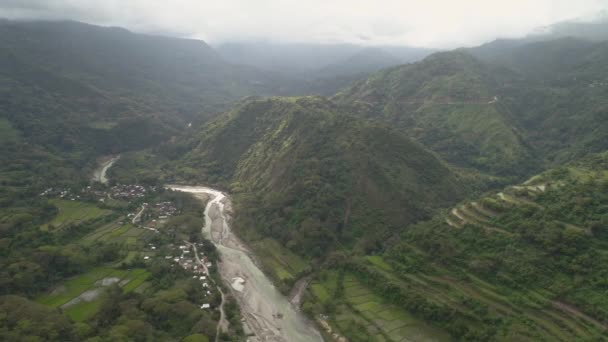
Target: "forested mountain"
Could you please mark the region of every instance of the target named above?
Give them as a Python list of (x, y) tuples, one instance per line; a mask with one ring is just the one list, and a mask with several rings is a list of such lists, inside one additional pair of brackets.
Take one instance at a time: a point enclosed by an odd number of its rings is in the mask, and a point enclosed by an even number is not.
[(598, 152), (606, 149), (606, 90), (606, 59), (608, 52), (605, 42), (593, 43), (569, 39), (513, 45), (507, 43), (495, 42), (470, 50), (435, 54), (418, 63), (388, 69), (356, 83), (334, 97), (340, 103), (363, 103), (369, 106), (366, 116), (396, 125), (426, 146), (439, 153), (451, 163), (477, 168), (501, 175), (520, 175), (540, 167), (547, 162), (568, 160), (587, 152)]
[(526, 37), (530, 40), (552, 40), (567, 37), (596, 41), (608, 40), (608, 15), (604, 12), (595, 19), (593, 20), (573, 20), (556, 23), (551, 25), (539, 28)]
[(368, 47), (351, 44), (318, 44), (274, 43), (259, 41), (250, 42), (230, 42), (218, 45), (216, 49), (225, 59), (234, 63), (253, 66), (265, 70), (276, 72), (300, 80), (291, 90), (292, 94), (307, 95), (319, 95), (330, 96), (355, 81), (366, 77), (371, 73), (387, 67), (420, 60), (435, 51), (431, 49), (407, 47), (387, 46)]
[[(353, 59), (360, 64), (364, 62), (367, 69), (372, 64), (378, 68), (386, 65), (386, 61), (391, 61), (392, 65), (420, 60), (432, 53), (433, 49), (391, 46), (368, 47), (352, 44), (277, 43), (258, 41), (245, 42), (229, 42), (221, 44), (215, 47), (221, 56), (234, 63), (254, 66), (261, 69), (276, 71), (284, 74), (308, 77), (315, 75), (328, 66), (344, 64)], [(354, 69), (352, 73), (360, 73), (366, 70)]]
[[(76, 22), (28, 22), (0, 21), (0, 118), (10, 144), (2, 146), (7, 177), (21, 183), (31, 182), (27, 170), (59, 159), (64, 167), (42, 167), (37, 174), (37, 182), (47, 178), (59, 180), (70, 177), (56, 177), (57, 170), (87, 167), (93, 159), (100, 155), (153, 146), (183, 131), (190, 122), (201, 123), (228, 107), (229, 103), (245, 95), (260, 94), (279, 94), (283, 79), (246, 67), (229, 64), (202, 41), (150, 36), (132, 33), (123, 29), (99, 27)], [(13, 177), (20, 172), (21, 177)], [(42, 160), (42, 164), (33, 161)]]
[(23, 22), (5, 21), (0, 23), (0, 38), (2, 45), (3, 56), (17, 60), (22, 64), (49, 72), (56, 76), (63, 77), (89, 88), (94, 88), (106, 95), (144, 104), (155, 110), (188, 117), (201, 113), (214, 113), (220, 108), (226, 108), (226, 104), (245, 95), (272, 93), (277, 88), (276, 79), (267, 72), (260, 72), (253, 68), (240, 66), (228, 63), (203, 41), (136, 34), (123, 29), (94, 26), (76, 22)]
[[(391, 338), (408, 335), (382, 329), (383, 316), (377, 316), (377, 310), (397, 310), (386, 303), (392, 303), (450, 333), (454, 339), (466, 341), (551, 341), (604, 340), (607, 327), (606, 299), (603, 294), (606, 288), (606, 226), (608, 218), (606, 210), (608, 178), (607, 153), (589, 156), (558, 168), (549, 170), (521, 184), (463, 203), (428, 221), (407, 227), (394, 239), (386, 240), (384, 252), (373, 255), (361, 256), (346, 250), (333, 256), (329, 265), (314, 284), (309, 303), (303, 306), (314, 313), (326, 311), (322, 308), (332, 307), (334, 317), (349, 317), (345, 320), (337, 319), (332, 323), (348, 332), (348, 337), (359, 341), (358, 336), (387, 334)], [(358, 298), (364, 289), (381, 297), (363, 305)], [(361, 325), (366, 320), (379, 319), (380, 325)], [(420, 332), (420, 326), (415, 325), (411, 333)], [(360, 284), (350, 292), (353, 283)]]
[(189, 143), (194, 148), (175, 163), (188, 171), (184, 176), (224, 184), (236, 198), (237, 227), (247, 227), (243, 234), (254, 232), (262, 236), (275, 238), (293, 250), (305, 255), (319, 257), (338, 243), (344, 245), (374, 243), (361, 238), (370, 237), (373, 241), (397, 226), (417, 221), (429, 215), (433, 209), (457, 200), (472, 190), (473, 182), (466, 174), (456, 171), (401, 133), (381, 124), (368, 122), (354, 117), (345, 108), (320, 97), (249, 100), (210, 124)]
[(403, 63), (397, 57), (393, 56), (379, 48), (367, 48), (343, 60), (325, 66), (317, 71), (319, 77), (323, 77), (328, 78), (338, 76), (364, 74), (378, 71), (384, 68), (401, 64)]
[(488, 66), (468, 54), (456, 51), (435, 54), (420, 62), (387, 69), (358, 82), (335, 96), (335, 100), (341, 103), (359, 103), (367, 106), (366, 117), (383, 121), (394, 125), (438, 153), (447, 160), (457, 165), (475, 167), (500, 174), (514, 174), (524, 164), (530, 162), (531, 152), (512, 118), (508, 107), (504, 106), (501, 99), (502, 95), (503, 82), (515, 79), (516, 75), (507, 70)]
[(491, 43), (469, 51), (489, 64), (506, 66), (518, 73), (520, 81), (506, 84), (504, 101), (513, 113), (513, 118), (522, 129), (522, 133), (538, 152), (540, 157), (550, 161), (563, 162), (590, 152), (601, 152), (608, 148), (606, 136), (608, 129), (606, 96), (608, 89), (608, 42), (591, 42), (568, 38), (557, 40), (524, 44), (509, 48)]

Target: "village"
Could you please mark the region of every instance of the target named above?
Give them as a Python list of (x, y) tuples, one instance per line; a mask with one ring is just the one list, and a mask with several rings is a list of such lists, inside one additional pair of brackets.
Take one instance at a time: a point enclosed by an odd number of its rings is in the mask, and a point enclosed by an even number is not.
[(79, 200), (84, 200), (104, 202), (110, 199), (130, 201), (144, 198), (149, 193), (157, 191), (156, 187), (146, 187), (142, 185), (132, 184), (126, 185), (116, 185), (109, 188), (100, 188), (96, 186), (86, 186), (80, 189), (67, 188), (61, 187), (51, 187), (40, 193), (40, 197), (55, 198), (74, 201)]
[[(101, 187), (93, 185), (85, 186), (79, 189), (60, 187), (49, 188), (38, 195), (42, 197), (54, 200), (73, 201), (88, 201), (104, 206), (116, 201), (132, 203), (139, 203), (135, 209), (130, 209), (121, 223), (127, 222), (138, 228), (148, 230), (158, 234), (163, 233), (163, 229), (171, 217), (179, 215), (180, 211), (173, 201), (157, 201), (143, 202), (154, 198), (157, 191), (156, 187), (150, 187), (134, 184), (120, 184), (109, 187)], [(210, 268), (214, 266), (206, 254), (198, 249), (203, 250), (204, 242), (193, 243), (183, 240), (181, 244), (172, 243), (163, 245), (148, 243), (141, 255), (145, 263), (160, 262), (170, 262), (172, 267), (178, 267), (191, 274), (193, 280), (197, 280), (203, 289), (203, 298), (200, 309), (204, 310), (213, 309), (213, 297), (219, 289), (210, 275)]]
[[(213, 267), (213, 264), (204, 253), (198, 251), (197, 246), (200, 248), (204, 247), (204, 242), (194, 243), (184, 241), (182, 245), (176, 246), (173, 244), (168, 245), (173, 252), (169, 255), (160, 255), (156, 256), (158, 248), (152, 244), (147, 245), (150, 253), (143, 258), (145, 262), (151, 262), (156, 258), (162, 258), (167, 261), (172, 263), (171, 267), (178, 267), (192, 274), (192, 279), (199, 280), (203, 290), (203, 296), (209, 299), (213, 296), (215, 291), (218, 291), (218, 287), (210, 275), (210, 268)], [(200, 309), (212, 309), (211, 299), (203, 302)]]

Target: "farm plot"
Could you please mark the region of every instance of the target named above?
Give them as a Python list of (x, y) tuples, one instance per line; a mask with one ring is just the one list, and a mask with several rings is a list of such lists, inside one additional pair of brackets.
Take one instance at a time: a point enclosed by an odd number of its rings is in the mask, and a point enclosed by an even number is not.
[(123, 291), (128, 292), (132, 291), (139, 287), (151, 274), (143, 269), (134, 269), (130, 271), (105, 267), (99, 267), (66, 281), (50, 293), (37, 298), (37, 302), (53, 307), (60, 308), (75, 321), (83, 321), (90, 317), (98, 311), (101, 303), (100, 297), (108, 286), (115, 284), (123, 287)]
[(113, 211), (98, 208), (95, 205), (83, 202), (54, 199), (49, 201), (58, 208), (58, 214), (48, 223), (42, 226), (43, 231), (53, 227), (59, 229), (70, 224), (76, 224), (94, 219), (111, 214)]
[(284, 281), (294, 280), (298, 275), (306, 269), (307, 265), (303, 259), (283, 247), (275, 240), (267, 238), (256, 242), (253, 244), (256, 254), (263, 264), (268, 268), (275, 278)]
[(408, 312), (401, 308), (385, 302), (382, 298), (375, 294), (368, 288), (351, 275), (346, 275), (344, 279), (344, 292), (345, 300), (351, 308), (368, 322), (368, 330), (382, 336), (383, 339), (394, 341), (417, 341), (421, 340), (430, 341), (440, 341), (449, 340), (448, 336), (440, 332), (435, 328), (429, 326), (425, 323), (411, 316)]

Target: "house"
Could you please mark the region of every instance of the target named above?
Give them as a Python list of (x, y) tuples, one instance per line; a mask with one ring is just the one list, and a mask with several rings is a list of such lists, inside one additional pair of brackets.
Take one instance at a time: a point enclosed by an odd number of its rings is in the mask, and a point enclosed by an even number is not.
[(210, 304), (206, 304), (206, 303), (202, 305), (201, 304), (201, 309), (206, 309), (210, 308)]

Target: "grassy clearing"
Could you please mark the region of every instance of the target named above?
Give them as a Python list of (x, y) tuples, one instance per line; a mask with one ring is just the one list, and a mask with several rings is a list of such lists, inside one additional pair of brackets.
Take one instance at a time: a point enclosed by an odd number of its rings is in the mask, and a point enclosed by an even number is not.
[(89, 302), (81, 302), (70, 307), (64, 310), (64, 311), (70, 318), (76, 322), (81, 322), (91, 318), (94, 314), (98, 312), (101, 306), (102, 301), (99, 299)]
[(151, 274), (151, 273), (142, 269), (141, 270), (133, 271), (131, 275), (132, 277), (128, 283), (124, 286), (123, 287), (123, 291), (126, 292), (130, 292), (135, 290), (139, 287), (148, 279)]
[[(72, 319), (77, 322), (85, 321), (97, 313), (101, 306), (102, 300), (102, 296), (99, 297), (91, 301), (83, 301), (64, 309), (64, 312)], [(150, 275), (150, 273), (144, 269), (135, 269), (131, 271), (108, 269), (109, 271), (105, 277), (116, 277), (122, 280), (127, 279), (130, 281), (123, 286), (123, 292), (130, 292), (136, 289), (145, 282)], [(95, 287), (94, 283), (89, 288)]]
[[(96, 282), (105, 278), (115, 277), (121, 280), (130, 280), (123, 287), (123, 292), (129, 292), (134, 290), (141, 286), (151, 274), (144, 269), (134, 269), (130, 271), (105, 267), (98, 267), (67, 281), (52, 293), (42, 296), (37, 299), (38, 302), (52, 307), (60, 307), (88, 290), (96, 288), (102, 288), (101, 284), (96, 284)], [(91, 301), (83, 301), (65, 308), (64, 312), (75, 321), (79, 322), (87, 319), (93, 316), (98, 310), (101, 304), (101, 296)]]
[(116, 270), (105, 267), (98, 267), (80, 275), (67, 280), (64, 284), (51, 293), (42, 296), (36, 299), (37, 302), (53, 307), (58, 307), (66, 303), (72, 299), (78, 296), (85, 291), (93, 286), (96, 281), (112, 275)]
[(448, 336), (423, 322), (415, 318), (402, 308), (398, 307), (386, 302), (379, 296), (375, 294), (355, 277), (348, 274), (345, 278), (345, 284), (348, 279), (351, 286), (345, 286), (345, 299), (349, 306), (353, 308), (365, 319), (378, 329), (378, 333), (395, 341), (414, 340), (424, 335), (424, 340), (435, 340), (439, 341), (448, 340)]
[(50, 225), (58, 229), (69, 224), (75, 224), (108, 215), (113, 211), (98, 208), (94, 205), (87, 203), (75, 201), (71, 201), (55, 199), (49, 201), (58, 208), (59, 212), (50, 222), (42, 226), (42, 229), (48, 229)]
[(392, 271), (392, 267), (387, 263), (384, 260), (381, 256), (367, 256), (366, 259), (371, 263), (377, 267), (378, 267), (386, 271)]
[(300, 257), (286, 249), (273, 239), (267, 238), (253, 243), (253, 247), (258, 257), (261, 261), (269, 270), (275, 279), (282, 281), (286, 281), (293, 280), (308, 267), (307, 263)]

